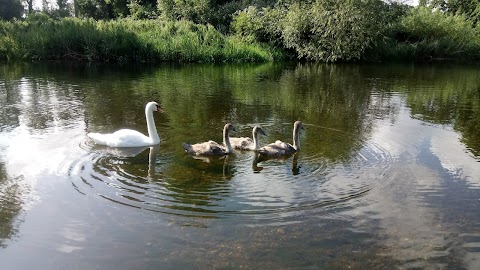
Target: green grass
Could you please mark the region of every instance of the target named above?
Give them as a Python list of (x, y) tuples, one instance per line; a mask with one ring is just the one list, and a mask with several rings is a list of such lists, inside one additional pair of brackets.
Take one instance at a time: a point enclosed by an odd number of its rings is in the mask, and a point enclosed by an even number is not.
[(176, 62), (257, 62), (272, 61), (283, 54), (264, 44), (248, 42), (238, 38), (225, 36), (209, 25), (201, 25), (186, 21), (143, 20), (123, 19), (111, 21), (97, 21), (90, 19), (67, 18), (57, 21), (42, 17), (25, 21), (9, 22), (0, 22), (0, 59), (15, 60), (68, 60), (96, 62), (159, 62), (163, 61)]

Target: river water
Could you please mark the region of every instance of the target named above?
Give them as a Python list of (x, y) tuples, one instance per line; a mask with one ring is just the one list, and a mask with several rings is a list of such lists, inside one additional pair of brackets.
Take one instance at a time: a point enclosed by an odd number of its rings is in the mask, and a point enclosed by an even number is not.
[[(275, 64), (124, 66), (45, 64), (0, 64), (0, 259), (3, 269), (210, 269), (214, 268), (281, 269), (480, 269), (480, 67), (475, 65), (440, 64), (376, 65), (338, 65), (282, 63)], [(300, 137), (301, 152), (282, 159), (259, 160), (254, 152), (238, 151), (227, 157), (204, 159), (193, 158), (183, 153), (182, 142), (222, 141), (222, 128), (227, 121), (235, 125), (237, 137), (250, 135), (254, 125), (261, 125), (269, 136), (260, 136), (260, 145), (280, 140), (292, 142), (293, 123), (301, 119), (305, 128)], [(143, 106), (152, 99), (162, 105), (164, 112), (153, 115), (162, 142), (156, 147), (116, 149), (96, 145), (85, 135), (89, 132), (111, 132), (125, 127), (147, 133)]]

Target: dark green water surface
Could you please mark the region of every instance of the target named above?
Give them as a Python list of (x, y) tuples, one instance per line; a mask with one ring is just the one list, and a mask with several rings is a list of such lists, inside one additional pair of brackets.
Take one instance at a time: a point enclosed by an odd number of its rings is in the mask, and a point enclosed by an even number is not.
[[(334, 65), (312, 64), (208, 65), (141, 67), (72, 66), (56, 64), (0, 64), (0, 269), (365, 269), (480, 269), (480, 66), (471, 65), (439, 64), (425, 65)], [(300, 136), (302, 151), (288, 158), (259, 161), (252, 152), (237, 152), (225, 158), (195, 159), (183, 153), (182, 142), (222, 141), (222, 125), (231, 121), (237, 128), (236, 136), (250, 136), (253, 125), (261, 125), (269, 136), (260, 138), (262, 145), (281, 139), (291, 143), (293, 122), (301, 119), (306, 129)], [(152, 100), (159, 102), (165, 111), (154, 115), (161, 142), (158, 147), (115, 149), (94, 145), (85, 134), (89, 132), (111, 132), (125, 127), (147, 133), (143, 105)]]

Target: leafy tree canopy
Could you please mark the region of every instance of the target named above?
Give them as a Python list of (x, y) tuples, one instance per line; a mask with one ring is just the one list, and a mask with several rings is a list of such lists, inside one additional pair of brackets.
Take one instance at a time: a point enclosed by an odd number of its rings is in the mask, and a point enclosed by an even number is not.
[(435, 9), (438, 9), (451, 15), (455, 15), (457, 14), (464, 15), (468, 18), (475, 24), (480, 20), (480, 0), (421, 0), (420, 5), (424, 6), (428, 6)]

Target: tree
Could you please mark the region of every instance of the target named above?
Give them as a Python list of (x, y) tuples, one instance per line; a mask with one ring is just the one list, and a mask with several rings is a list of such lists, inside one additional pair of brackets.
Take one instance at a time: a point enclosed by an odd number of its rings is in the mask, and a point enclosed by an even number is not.
[(74, 17), (78, 17), (79, 13), (78, 15), (78, 2), (77, 0), (73, 0), (73, 7), (74, 13)]
[(257, 39), (271, 41), (280, 40), (282, 46), (293, 51), (300, 58), (315, 61), (325, 61), (329, 62), (357, 60), (361, 58), (366, 49), (370, 47), (387, 24), (385, 15), (388, 10), (386, 4), (379, 0), (317, 0), (312, 2), (304, 1), (295, 1), (291, 4), (279, 5), (272, 9), (262, 9), (250, 8), (239, 13), (235, 17), (233, 27), (236, 31), (244, 36), (253, 36)]
[(459, 14), (464, 15), (474, 23), (475, 26), (480, 19), (480, 0), (421, 0), (421, 4), (426, 6), (427, 5), (432, 8), (439, 9), (448, 14), (453, 15)]
[(67, 0), (56, 0), (58, 7), (59, 10), (66, 10), (67, 8)]
[(110, 14), (111, 7), (107, 4), (105, 0), (77, 0), (78, 8), (78, 15), (82, 17), (93, 18), (97, 20), (102, 19), (109, 19), (113, 17)]
[(9, 20), (13, 19), (14, 18), (19, 18), (22, 16), (23, 12), (23, 6), (20, 1), (21, 0), (0, 0), (0, 19)]
[(27, 5), (28, 14), (32, 14), (33, 10), (33, 0), (23, 0)]

